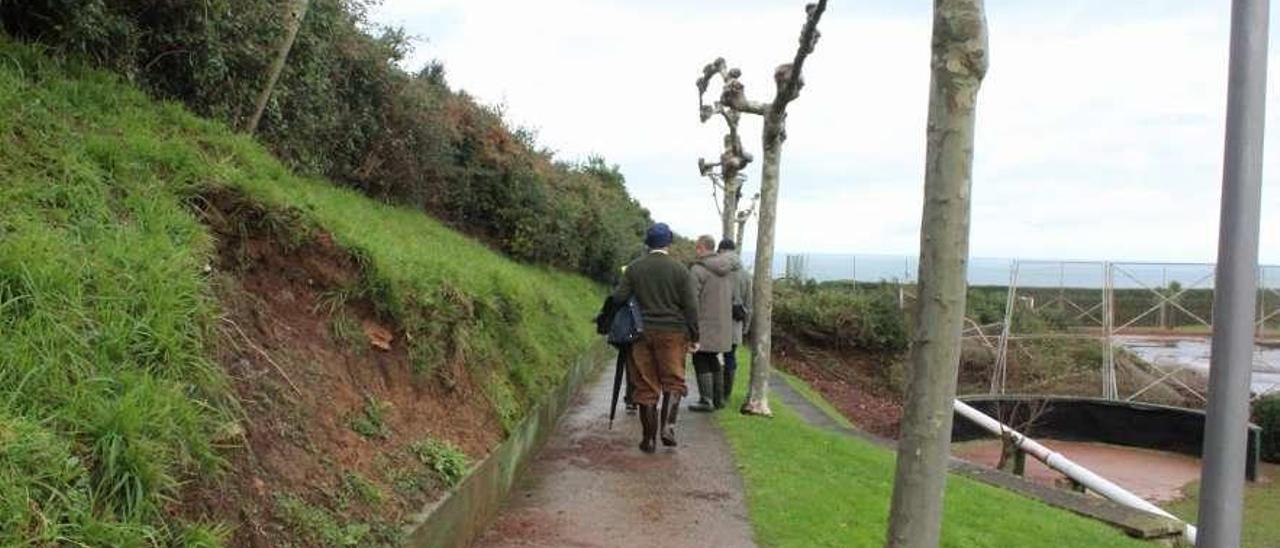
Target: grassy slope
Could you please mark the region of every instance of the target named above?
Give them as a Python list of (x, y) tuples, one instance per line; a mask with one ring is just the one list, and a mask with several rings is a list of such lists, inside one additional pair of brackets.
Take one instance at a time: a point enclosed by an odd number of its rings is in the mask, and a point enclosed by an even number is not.
[[(748, 506), (758, 542), (765, 546), (787, 547), (836, 546), (883, 546), (893, 479), (894, 455), (860, 440), (811, 427), (790, 409), (775, 399), (771, 404), (777, 416), (768, 421), (733, 413), (721, 413), (718, 418), (732, 445), (747, 486)], [(965, 478), (952, 476), (947, 487), (942, 546), (956, 547), (1057, 546), (1062, 547), (1145, 546), (1107, 526)], [(732, 409), (741, 404), (749, 377), (745, 370), (739, 373)], [(816, 397), (810, 390), (805, 396)]]
[[(1265, 478), (1264, 482), (1246, 484), (1244, 506), (1244, 516), (1242, 546), (1249, 548), (1266, 548), (1280, 545), (1280, 504), (1280, 466), (1263, 464), (1261, 475)], [(1199, 481), (1184, 489), (1186, 496), (1183, 500), (1168, 504), (1164, 507), (1170, 512), (1184, 519), (1196, 521), (1198, 509)]]
[(487, 379), (493, 404), (509, 426), (548, 388), (572, 356), (593, 340), (588, 322), (599, 289), (583, 278), (515, 264), (417, 212), (383, 205), (321, 182), (292, 175), (255, 143), (172, 105), (158, 105), (112, 76), (51, 61), (31, 49), (0, 39), (0, 546), (25, 543), (109, 545), (199, 543), (220, 537), (218, 527), (176, 523), (166, 506), (187, 477), (220, 470), (219, 443), (233, 443), (237, 413), (220, 368), (211, 362), (211, 326), (218, 310), (209, 290), (206, 269), (214, 242), (190, 210), (210, 188), (232, 188), (271, 208), (292, 210), (290, 231), (319, 227), (365, 259), (365, 280), (351, 291), (365, 291), (410, 334), (416, 364), (426, 371), (445, 359), (465, 358), (473, 374)]

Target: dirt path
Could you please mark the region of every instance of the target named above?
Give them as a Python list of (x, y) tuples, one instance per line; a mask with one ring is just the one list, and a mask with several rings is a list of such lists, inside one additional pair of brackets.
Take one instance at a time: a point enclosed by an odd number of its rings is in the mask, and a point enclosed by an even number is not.
[(543, 451), (533, 463), (491, 528), (473, 545), (479, 547), (597, 547), (688, 544), (723, 547), (754, 547), (744, 499), (744, 489), (726, 440), (710, 415), (681, 411), (677, 432), (681, 445), (674, 450), (659, 447), (658, 454), (646, 455), (638, 451), (639, 425), (635, 417), (625, 415), (621, 403), (613, 429), (608, 429), (608, 407), (613, 368), (586, 384)]

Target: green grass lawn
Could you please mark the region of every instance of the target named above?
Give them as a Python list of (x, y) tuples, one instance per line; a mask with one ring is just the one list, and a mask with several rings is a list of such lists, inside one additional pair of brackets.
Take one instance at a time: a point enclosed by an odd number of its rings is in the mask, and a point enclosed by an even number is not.
[[(1261, 474), (1266, 481), (1257, 483), (1246, 483), (1242, 546), (1249, 548), (1273, 548), (1280, 545), (1280, 465), (1269, 465), (1263, 464)], [(1183, 490), (1186, 496), (1183, 500), (1164, 505), (1165, 509), (1181, 518), (1194, 522), (1197, 518), (1198, 506), (1199, 483), (1195, 482)]]
[[(749, 510), (757, 541), (763, 546), (779, 547), (850, 546), (881, 547), (885, 540), (895, 454), (852, 437), (811, 427), (774, 397), (770, 402), (776, 417), (765, 420), (726, 411), (717, 416), (732, 446), (746, 485)], [(962, 477), (951, 476), (947, 486), (942, 545), (953, 547), (1046, 547), (1148, 546), (1110, 527)], [(739, 408), (744, 397), (749, 376), (745, 356), (730, 410)], [(810, 390), (805, 397), (817, 397)]]
[(217, 524), (185, 523), (173, 515), (186, 481), (223, 470), (223, 448), (234, 444), (239, 413), (222, 368), (211, 360), (218, 306), (210, 284), (214, 241), (195, 213), (209, 191), (238, 192), (283, 224), (280, 231), (302, 243), (318, 229), (331, 233), (335, 241), (361, 258), (364, 279), (348, 290), (369, 298), (407, 332), (416, 365), (424, 375), (443, 360), (461, 359), (489, 392), (487, 396), (506, 425), (513, 425), (595, 339), (590, 319), (603, 289), (579, 276), (517, 264), (415, 210), (382, 204), (324, 181), (293, 174), (254, 141), (170, 104), (157, 103), (113, 75), (49, 59), (34, 48), (15, 44), (0, 36), (0, 546), (168, 546), (217, 544), (225, 529)]

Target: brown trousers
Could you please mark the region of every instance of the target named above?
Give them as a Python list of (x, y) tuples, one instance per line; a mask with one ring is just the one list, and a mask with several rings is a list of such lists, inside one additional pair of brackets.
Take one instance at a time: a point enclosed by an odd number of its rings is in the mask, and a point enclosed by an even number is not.
[(634, 365), (630, 370), (630, 378), (635, 388), (634, 402), (641, 405), (657, 405), (661, 392), (669, 392), (683, 396), (688, 392), (684, 379), (685, 367), (685, 359), (688, 343), (688, 337), (682, 332), (650, 330), (645, 332), (632, 346), (632, 358)]

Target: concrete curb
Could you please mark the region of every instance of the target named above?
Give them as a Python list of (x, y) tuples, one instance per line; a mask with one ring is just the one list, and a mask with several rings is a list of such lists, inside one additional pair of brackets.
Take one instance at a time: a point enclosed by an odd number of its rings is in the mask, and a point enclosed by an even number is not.
[(584, 352), (566, 374), (559, 387), (547, 396), (543, 402), (457, 486), (444, 497), (413, 517), (407, 526), (408, 538), (406, 545), (418, 548), (454, 548), (466, 546), (485, 530), (496, 516), (508, 494), (526, 466), (544, 445), (584, 380), (603, 365), (610, 352), (601, 342)]

